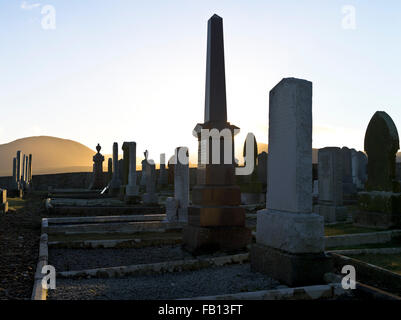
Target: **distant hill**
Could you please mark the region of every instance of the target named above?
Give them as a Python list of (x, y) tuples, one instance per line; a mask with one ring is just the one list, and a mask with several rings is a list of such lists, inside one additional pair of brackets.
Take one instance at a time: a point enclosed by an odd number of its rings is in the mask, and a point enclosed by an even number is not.
[(16, 156), (16, 152), (20, 150), (22, 154), (33, 154), (32, 167), (33, 174), (59, 173), (64, 172), (83, 172), (92, 171), (92, 157), (97, 152), (80, 143), (70, 140), (46, 136), (39, 136), (37, 137), (30, 137), (21, 139), (5, 144), (0, 145), (0, 176), (7, 176), (12, 175), (12, 159)]

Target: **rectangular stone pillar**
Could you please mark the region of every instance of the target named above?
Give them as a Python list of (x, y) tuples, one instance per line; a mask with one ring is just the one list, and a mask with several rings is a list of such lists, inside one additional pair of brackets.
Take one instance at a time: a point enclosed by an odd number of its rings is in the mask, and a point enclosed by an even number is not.
[(110, 188), (109, 190), (111, 194), (115, 196), (119, 194), (121, 185), (118, 156), (118, 144), (116, 141), (113, 145), (113, 162), (112, 160), (113, 168), (113, 172), (112, 179), (110, 184)]
[(175, 156), (177, 160), (176, 162), (174, 174), (175, 174), (174, 181), (175, 181), (174, 188), (174, 196), (177, 201), (178, 213), (178, 220), (184, 222), (188, 221), (189, 192), (189, 169), (188, 148), (184, 147), (177, 147), (176, 150)]
[(129, 142), (126, 147), (126, 151), (130, 152), (127, 159), (129, 159), (129, 164), (128, 185), (126, 186), (126, 190), (125, 201), (130, 204), (138, 203), (140, 199), (139, 198), (139, 186), (137, 185), (136, 164), (136, 142)]
[(334, 147), (327, 147), (318, 150), (318, 175), (319, 193), (318, 204), (315, 209), (316, 213), (324, 217), (325, 221), (330, 223), (333, 222), (346, 220), (347, 216), (347, 208), (343, 206), (342, 162), (342, 152), (340, 148)]
[(312, 83), (308, 81), (294, 78), (285, 78), (270, 91), (269, 126), (269, 153), (268, 176), (267, 208), (258, 212), (257, 219), (256, 243), (251, 249), (251, 266), (254, 271), (266, 273), (279, 281), (291, 286), (305, 285), (317, 283), (323, 283), (323, 276), (330, 268), (329, 261), (324, 252), (324, 222), (322, 217), (312, 212), (312, 173), (311, 169), (312, 159)]

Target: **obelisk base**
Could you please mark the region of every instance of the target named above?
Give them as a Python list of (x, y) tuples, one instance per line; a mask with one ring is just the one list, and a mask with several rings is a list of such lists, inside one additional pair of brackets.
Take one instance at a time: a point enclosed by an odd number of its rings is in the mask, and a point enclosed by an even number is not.
[(194, 254), (198, 254), (217, 251), (234, 251), (246, 248), (248, 244), (250, 244), (252, 237), (251, 230), (245, 227), (229, 227), (225, 226), (217, 227), (203, 227), (187, 225), (183, 231), (183, 237), (184, 249)]

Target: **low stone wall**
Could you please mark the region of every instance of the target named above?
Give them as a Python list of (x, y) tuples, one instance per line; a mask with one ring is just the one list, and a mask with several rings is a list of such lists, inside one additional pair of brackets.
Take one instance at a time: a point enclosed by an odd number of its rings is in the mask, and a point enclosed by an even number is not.
[[(50, 186), (56, 189), (85, 189), (89, 188), (92, 180), (92, 172), (76, 172), (74, 173), (63, 173), (53, 174), (33, 175), (33, 183), (35, 190), (43, 191), (41, 190), (47, 191)], [(12, 179), (11, 175), (7, 177), (0, 177), (0, 188), (8, 189), (11, 184)], [(192, 186), (196, 184), (196, 168), (190, 168), (189, 172), (190, 178), (190, 185)], [(141, 172), (137, 170), (137, 183), (139, 184), (141, 177)], [(107, 177), (108, 173), (104, 171), (104, 181), (107, 181)], [(158, 178), (159, 170), (156, 171), (157, 176)]]

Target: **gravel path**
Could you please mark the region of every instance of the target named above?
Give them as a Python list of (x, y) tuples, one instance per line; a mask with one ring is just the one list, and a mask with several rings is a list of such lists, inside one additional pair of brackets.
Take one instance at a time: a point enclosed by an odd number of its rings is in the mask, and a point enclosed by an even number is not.
[[(104, 267), (113, 267), (126, 265), (145, 264), (162, 262), (176, 260), (190, 260), (195, 258), (191, 254), (181, 249), (181, 246), (163, 246), (139, 248), (124, 248), (78, 249), (63, 249), (49, 248), (49, 264), (53, 265), (57, 271), (74, 271), (86, 269), (90, 269)], [(199, 256), (196, 258), (224, 255), (223, 252), (211, 255), (203, 256)]]
[(250, 272), (250, 264), (208, 268), (196, 271), (189, 271), (178, 273), (168, 273), (160, 275), (154, 275), (133, 277), (100, 279), (82, 279), (78, 280), (66, 279), (57, 279), (56, 290), (49, 290), (48, 300), (146, 300), (169, 299), (187, 298), (211, 295), (237, 293), (241, 292), (273, 289), (277, 287), (279, 283), (265, 275), (258, 273)]

